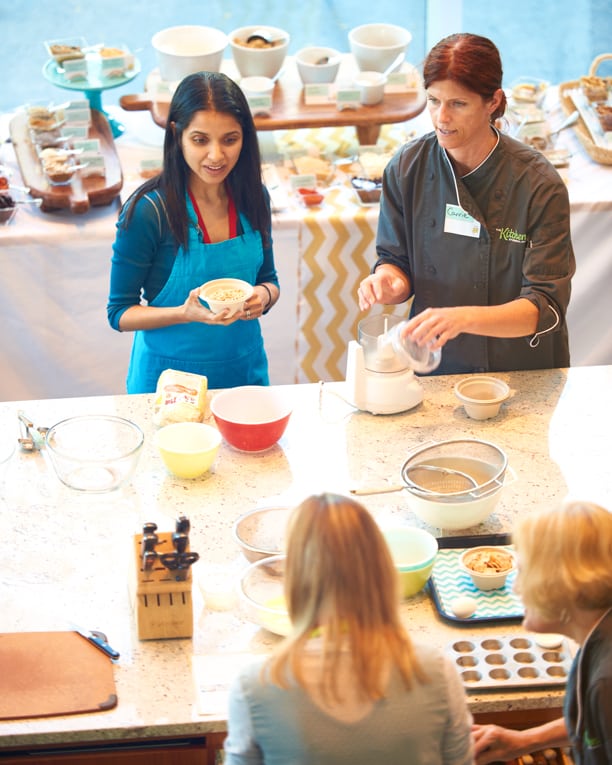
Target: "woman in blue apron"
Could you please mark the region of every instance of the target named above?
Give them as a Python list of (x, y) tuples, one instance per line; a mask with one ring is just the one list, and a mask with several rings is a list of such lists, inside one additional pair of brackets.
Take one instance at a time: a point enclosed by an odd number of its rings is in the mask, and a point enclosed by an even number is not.
[[(119, 217), (112, 259), (108, 319), (114, 330), (135, 332), (127, 382), (128, 393), (154, 392), (160, 373), (169, 368), (207, 376), (210, 389), (269, 383), (267, 363), (259, 319), (278, 300), (279, 290), (272, 249), (270, 200), (262, 181), (257, 135), (248, 104), (240, 88), (230, 78), (218, 73), (203, 72), (187, 76), (179, 85), (172, 99), (165, 133), (163, 170), (159, 176), (144, 183), (127, 201)], [(215, 315), (198, 297), (198, 288), (208, 280), (224, 277), (240, 278), (255, 286), (253, 294), (246, 302), (243, 310), (228, 318), (227, 310)]]
[(442, 348), (442, 361), (435, 373), (450, 374), (562, 367), (570, 365), (566, 316), (575, 264), (570, 234), (568, 193), (565, 184), (548, 160), (540, 152), (499, 131), (495, 124), (504, 114), (506, 106), (499, 52), (490, 39), (461, 32), (441, 40), (430, 52), (424, 64), (424, 83), (434, 131), (403, 146), (385, 168), (376, 246), (378, 258), (372, 273), (359, 284), (359, 308), (367, 310), (376, 303), (397, 305), (413, 297), (405, 335), (420, 345)]

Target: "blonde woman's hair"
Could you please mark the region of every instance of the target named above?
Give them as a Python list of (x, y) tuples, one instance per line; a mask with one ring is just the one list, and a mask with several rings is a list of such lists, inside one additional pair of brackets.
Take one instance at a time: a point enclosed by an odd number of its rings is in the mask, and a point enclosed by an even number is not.
[(337, 702), (343, 699), (337, 683), (338, 669), (342, 649), (348, 647), (356, 680), (364, 698), (376, 701), (386, 694), (385, 669), (394, 664), (408, 689), (414, 681), (425, 682), (427, 678), (417, 661), (411, 642), (400, 621), (398, 578), (387, 544), (373, 517), (363, 506), (351, 499), (336, 494), (323, 494), (309, 497), (296, 508), (290, 519), (285, 576), (285, 594), (293, 629), (292, 633), (275, 651), (263, 671), (272, 683), (287, 688), (292, 678), (305, 688), (301, 659), (306, 644), (319, 629), (323, 643), (323, 672), (320, 688), (324, 698)]
[(519, 569), (516, 580), (516, 587), (526, 606), (536, 608), (544, 617), (556, 619), (570, 606), (591, 610), (605, 609), (612, 606), (612, 513), (599, 505), (582, 501), (568, 501), (560, 507), (529, 514), (520, 519), (512, 534), (519, 560)]

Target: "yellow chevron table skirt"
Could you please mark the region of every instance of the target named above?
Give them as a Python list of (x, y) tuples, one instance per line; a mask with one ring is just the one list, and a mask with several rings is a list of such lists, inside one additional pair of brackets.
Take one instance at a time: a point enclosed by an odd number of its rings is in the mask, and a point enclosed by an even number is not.
[[(306, 213), (300, 225), (299, 247), (297, 324), (298, 382), (336, 381), (345, 379), (347, 345), (350, 340), (357, 339), (358, 323), (366, 315), (359, 310), (357, 294), (359, 283), (370, 271), (375, 261), (375, 239), (379, 207), (365, 208), (353, 203), (341, 187), (328, 192), (324, 206), (319, 210)], [(408, 309), (406, 303), (388, 311), (406, 317)]]
[[(288, 194), (289, 208), (276, 219), (286, 226), (290, 218), (298, 227), (297, 278), (297, 324), (295, 382), (301, 383), (344, 380), (346, 373), (347, 346), (350, 340), (357, 339), (358, 322), (367, 315), (359, 311), (357, 292), (360, 281), (369, 273), (376, 259), (375, 243), (379, 206), (362, 206), (350, 185), (350, 171), (339, 164), (330, 185), (322, 188), (324, 200), (320, 207), (304, 208), (295, 202), (295, 195)], [(355, 157), (360, 148), (354, 130), (350, 128), (276, 131), (274, 135), (275, 151), (282, 157), (288, 151), (302, 150), (314, 156), (332, 156), (338, 159)], [(390, 153), (415, 136), (415, 121), (393, 125), (383, 126), (377, 145), (378, 149)], [(408, 305), (384, 308), (386, 312), (407, 317)], [(280, 185), (288, 189), (288, 181), (280, 169)], [(381, 307), (375, 307), (372, 311), (382, 311)]]

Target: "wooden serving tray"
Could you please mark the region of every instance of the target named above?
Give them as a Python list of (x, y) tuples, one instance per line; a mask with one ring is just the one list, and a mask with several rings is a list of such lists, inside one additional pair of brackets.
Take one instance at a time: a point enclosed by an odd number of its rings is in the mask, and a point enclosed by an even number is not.
[(106, 177), (95, 176), (82, 178), (80, 171), (76, 172), (70, 184), (58, 186), (51, 184), (44, 175), (40, 161), (30, 137), (27, 112), (23, 111), (15, 115), (9, 125), (11, 139), (24, 183), (30, 190), (32, 197), (42, 199), (41, 210), (48, 211), (66, 208), (77, 214), (87, 212), (91, 206), (109, 205), (120, 193), (123, 183), (123, 177), (119, 159), (116, 152), (111, 129), (106, 117), (101, 111), (91, 110), (91, 121), (88, 138), (99, 138), (101, 152), (104, 157), (106, 172)]
[[(310, 128), (355, 126), (360, 144), (365, 145), (375, 145), (382, 125), (403, 122), (418, 116), (426, 105), (425, 93), (422, 88), (404, 93), (386, 93), (381, 104), (338, 110), (336, 103), (306, 105), (304, 101), (303, 86), (293, 61), (289, 60), (284, 71), (276, 82), (272, 98), (272, 108), (269, 116), (254, 115), (255, 128), (260, 131)], [(155, 123), (165, 128), (169, 109), (169, 100), (156, 101), (149, 91), (142, 94), (123, 95), (118, 102), (127, 111), (149, 111)], [(148, 77), (151, 81), (159, 78), (155, 71)]]

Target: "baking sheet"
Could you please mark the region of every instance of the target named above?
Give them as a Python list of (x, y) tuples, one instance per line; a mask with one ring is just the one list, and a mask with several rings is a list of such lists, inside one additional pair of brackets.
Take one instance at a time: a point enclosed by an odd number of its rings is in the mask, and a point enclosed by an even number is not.
[(482, 636), (462, 637), (454, 640), (446, 646), (446, 652), (457, 669), (467, 690), (473, 690), (547, 686), (554, 687), (563, 687), (566, 683), (573, 658), (568, 641), (564, 638), (560, 640), (560, 645), (555, 648), (545, 648), (537, 645), (537, 636), (526, 634), (513, 634), (508, 636)]
[[(524, 612), (523, 604), (518, 595), (512, 590), (516, 571), (510, 573), (503, 588), (490, 591), (483, 591), (476, 588), (468, 574), (462, 571), (459, 565), (459, 557), (466, 549), (483, 545), (497, 545), (510, 547), (511, 539), (509, 534), (481, 535), (437, 538), (439, 549), (431, 576), (427, 586), (436, 608), (443, 618), (456, 623), (483, 623), (517, 621), (522, 619)], [(477, 602), (476, 612), (467, 618), (455, 616), (451, 607), (452, 602), (459, 596), (469, 596)]]

